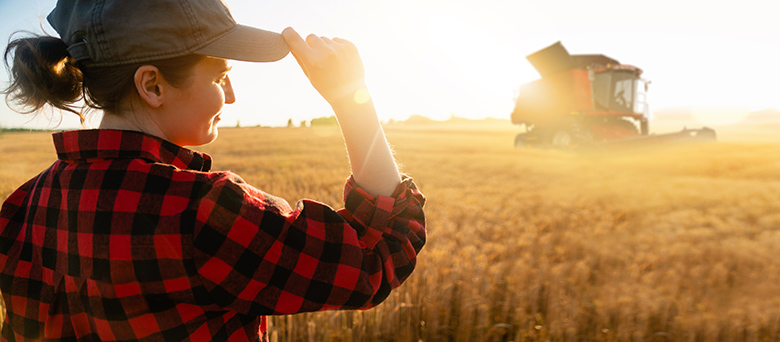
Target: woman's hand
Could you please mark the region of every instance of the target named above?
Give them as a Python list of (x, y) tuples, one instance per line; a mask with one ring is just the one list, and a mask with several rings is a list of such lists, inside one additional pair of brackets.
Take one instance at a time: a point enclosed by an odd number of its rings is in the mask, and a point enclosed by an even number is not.
[(281, 32), (293, 55), (314, 87), (323, 97), (334, 108), (339, 106), (366, 103), (369, 99), (365, 86), (364, 68), (356, 46), (349, 41), (338, 38), (329, 39), (311, 34), (305, 40), (293, 29), (289, 27)]

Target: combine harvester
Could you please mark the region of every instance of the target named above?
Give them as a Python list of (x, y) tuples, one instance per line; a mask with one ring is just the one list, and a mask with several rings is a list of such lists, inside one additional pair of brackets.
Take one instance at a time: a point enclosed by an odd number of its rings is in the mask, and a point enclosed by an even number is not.
[(646, 100), (646, 94), (649, 82), (641, 78), (642, 70), (634, 66), (621, 64), (616, 60), (604, 55), (570, 55), (559, 42), (526, 57), (541, 75), (540, 79), (521, 86), (511, 118), (513, 124), (524, 125), (527, 132), (518, 134), (515, 139), (515, 147), (534, 146), (545, 146), (563, 148), (611, 149), (625, 147), (654, 146), (668, 142), (715, 141), (716, 137), (715, 131), (706, 127), (699, 129), (684, 129), (679, 132), (663, 134), (650, 134), (648, 120), (649, 109)]

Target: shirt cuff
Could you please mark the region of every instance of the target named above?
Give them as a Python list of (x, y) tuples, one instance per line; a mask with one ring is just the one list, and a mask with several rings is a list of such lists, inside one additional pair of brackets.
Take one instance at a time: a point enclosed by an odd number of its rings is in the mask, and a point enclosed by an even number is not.
[(350, 213), (349, 220), (351, 225), (356, 226), (361, 247), (367, 249), (373, 249), (382, 238), (383, 233), (390, 233), (393, 228), (392, 220), (406, 209), (412, 202), (415, 192), (419, 193), (411, 177), (402, 174), (402, 180), (391, 196), (374, 196), (358, 186), (352, 175), (346, 181), (344, 196), (345, 210)]

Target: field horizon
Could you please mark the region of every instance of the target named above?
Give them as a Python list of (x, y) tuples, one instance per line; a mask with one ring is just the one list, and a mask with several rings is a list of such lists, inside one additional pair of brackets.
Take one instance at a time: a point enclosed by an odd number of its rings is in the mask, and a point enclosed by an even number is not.
[[(776, 135), (778, 126), (770, 123), (717, 127), (719, 142), (610, 153), (587, 154), (541, 148), (515, 149), (513, 143), (517, 126), (460, 124), (386, 125), (385, 131), (403, 171), (411, 175), (428, 200), (425, 208), (429, 226), (429, 242), (420, 254), (416, 272), (378, 308), (356, 312), (324, 312), (271, 318), (271, 341), (477, 341), (780, 341), (780, 260), (774, 257), (780, 246), (780, 215), (776, 201), (780, 188), (780, 139)], [(196, 149), (212, 154), (215, 170), (232, 170), (256, 187), (294, 203), (301, 198), (311, 198), (340, 208), (343, 183), (350, 169), (337, 127), (221, 129), (217, 142)], [(19, 133), (0, 134), (0, 200), (55, 160), (49, 132)], [(678, 131), (683, 128), (671, 123), (652, 132)]]

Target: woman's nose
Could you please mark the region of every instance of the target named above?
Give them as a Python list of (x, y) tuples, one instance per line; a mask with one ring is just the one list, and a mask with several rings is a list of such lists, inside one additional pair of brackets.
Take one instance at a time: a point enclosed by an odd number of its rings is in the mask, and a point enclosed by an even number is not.
[(228, 76), (226, 76), (222, 84), (223, 89), (225, 96), (225, 103), (227, 104), (231, 104), (235, 102), (235, 95), (233, 90), (232, 85)]

